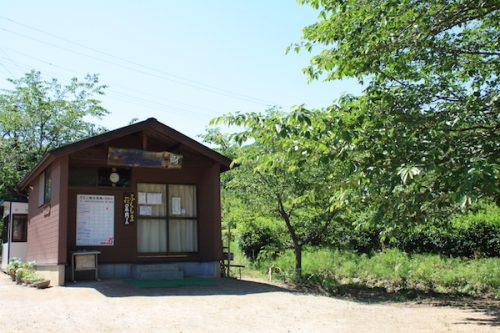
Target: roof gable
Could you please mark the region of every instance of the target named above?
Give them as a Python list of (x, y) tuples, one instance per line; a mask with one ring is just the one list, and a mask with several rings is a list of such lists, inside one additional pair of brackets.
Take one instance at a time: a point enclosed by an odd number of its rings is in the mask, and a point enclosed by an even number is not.
[(139, 132), (143, 131), (147, 131), (158, 138), (164, 138), (175, 142), (179, 145), (184, 146), (191, 150), (212, 160), (220, 165), (221, 172), (229, 170), (232, 160), (189, 137), (158, 121), (154, 118), (148, 118), (147, 120), (123, 127), (95, 136), (78, 141), (74, 143), (68, 144), (52, 150), (47, 153), (43, 158), (19, 184), (18, 187), (21, 191), (41, 172), (57, 158), (82, 150)]

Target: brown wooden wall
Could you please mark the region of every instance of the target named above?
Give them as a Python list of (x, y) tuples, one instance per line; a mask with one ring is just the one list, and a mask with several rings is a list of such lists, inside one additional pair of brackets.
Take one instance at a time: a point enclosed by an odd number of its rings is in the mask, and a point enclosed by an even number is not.
[(61, 190), (65, 186), (61, 186), (61, 177), (62, 169), (65, 169), (64, 161), (60, 160), (53, 163), (49, 166), (52, 182), (52, 193), (50, 203), (38, 208), (39, 179), (38, 176), (33, 184), (33, 188), (30, 192), (29, 199), (29, 214), (28, 231), (27, 254), (27, 260), (31, 261), (35, 260), (37, 264), (43, 265), (46, 264), (59, 264), (60, 227)]

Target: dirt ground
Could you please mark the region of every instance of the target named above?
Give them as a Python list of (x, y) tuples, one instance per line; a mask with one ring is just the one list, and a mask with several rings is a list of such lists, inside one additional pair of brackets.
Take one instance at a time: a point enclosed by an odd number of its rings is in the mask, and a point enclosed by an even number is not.
[(500, 325), (499, 309), (496, 303), (489, 307), (437, 306), (410, 303), (378, 302), (372, 303), (305, 294), (258, 282), (221, 279), (216, 281), (216, 286), (184, 287), (168, 289), (136, 289), (124, 281), (81, 282), (67, 286), (38, 290), (13, 284), (6, 275), (0, 273), (0, 331), (5, 332), (219, 332), (498, 332)]

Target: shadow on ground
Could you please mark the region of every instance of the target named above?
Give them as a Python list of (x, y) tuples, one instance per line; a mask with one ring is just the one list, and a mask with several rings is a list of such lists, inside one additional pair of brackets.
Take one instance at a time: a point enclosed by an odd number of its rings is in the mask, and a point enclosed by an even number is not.
[(385, 288), (377, 287), (372, 288), (357, 284), (347, 284), (338, 286), (327, 291), (306, 285), (299, 285), (294, 288), (303, 292), (310, 292), (323, 294), (333, 298), (354, 301), (360, 303), (370, 304), (391, 303), (407, 303), (410, 305), (419, 305), (441, 307), (447, 306), (484, 314), (490, 318), (487, 319), (466, 318), (466, 321), (457, 323), (456, 324), (484, 325), (500, 327), (500, 300), (489, 298), (472, 297), (464, 294), (455, 294), (430, 292), (414, 289), (408, 289), (395, 292), (388, 292)]
[(264, 283), (226, 278), (220, 279), (213, 279), (214, 285), (208, 286), (185, 286), (169, 288), (139, 288), (135, 287), (127, 280), (103, 280), (98, 282), (94, 281), (85, 281), (74, 283), (68, 282), (66, 285), (67, 288), (90, 288), (94, 289), (107, 297), (131, 297), (142, 296), (146, 297), (165, 296), (201, 296), (224, 295), (243, 295), (276, 292), (294, 292), (296, 291)]
[(186, 286), (170, 288), (136, 288), (126, 280), (104, 280), (99, 282), (87, 281), (72, 283), (67, 283), (66, 288), (90, 288), (95, 290), (107, 297), (137, 297), (180, 296), (202, 296), (223, 295), (240, 296), (265, 293), (282, 292), (299, 294), (304, 293), (320, 294), (324, 296), (366, 304), (405, 303), (409, 306), (433, 306), (438, 307), (447, 306), (457, 308), (471, 312), (484, 314), (488, 318), (480, 319), (469, 317), (465, 321), (454, 323), (458, 325), (471, 325), (471, 329), (477, 325), (500, 327), (500, 301), (486, 298), (476, 298), (459, 294), (446, 294), (422, 291), (413, 289), (389, 293), (383, 288), (371, 288), (354, 284), (338, 286), (327, 291), (303, 285), (276, 285), (260, 281), (239, 280), (227, 278), (213, 280), (214, 286)]

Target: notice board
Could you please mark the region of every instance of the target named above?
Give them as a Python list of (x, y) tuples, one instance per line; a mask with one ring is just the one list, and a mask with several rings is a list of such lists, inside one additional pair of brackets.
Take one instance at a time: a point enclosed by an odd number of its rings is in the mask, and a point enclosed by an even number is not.
[(99, 195), (77, 194), (76, 243), (77, 246), (89, 246), (93, 245), (104, 246), (110, 246), (114, 245), (114, 196), (110, 195)]

